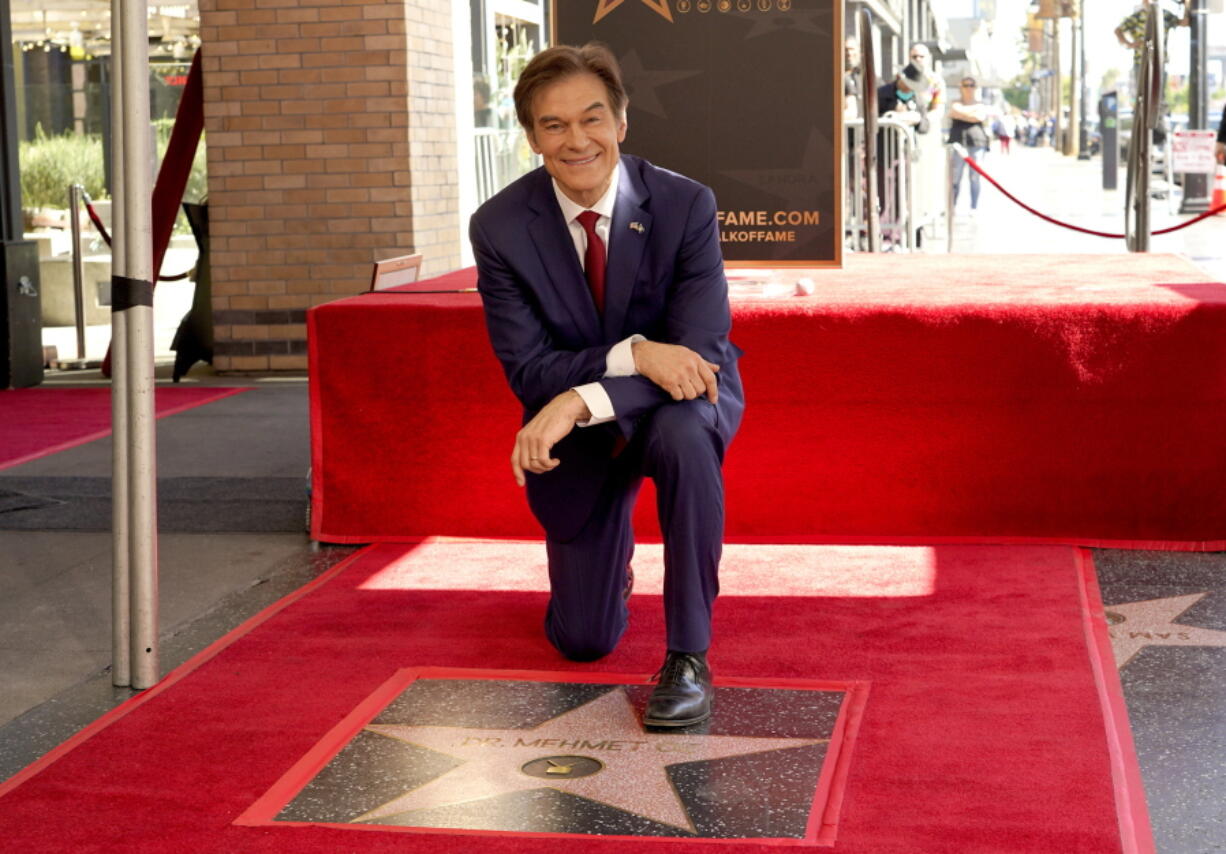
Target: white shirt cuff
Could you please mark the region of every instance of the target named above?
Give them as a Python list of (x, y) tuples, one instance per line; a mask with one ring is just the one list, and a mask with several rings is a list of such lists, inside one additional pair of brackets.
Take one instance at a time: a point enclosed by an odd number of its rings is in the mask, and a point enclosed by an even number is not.
[(606, 358), (606, 368), (605, 377), (633, 376), (638, 374), (633, 357), (632, 345), (637, 342), (647, 340), (642, 334), (635, 334), (619, 342), (610, 349)]
[(613, 406), (608, 394), (599, 382), (578, 385), (573, 388), (580, 396), (588, 407), (591, 417), (588, 421), (577, 422), (576, 427), (587, 427), (615, 420), (615, 416)]

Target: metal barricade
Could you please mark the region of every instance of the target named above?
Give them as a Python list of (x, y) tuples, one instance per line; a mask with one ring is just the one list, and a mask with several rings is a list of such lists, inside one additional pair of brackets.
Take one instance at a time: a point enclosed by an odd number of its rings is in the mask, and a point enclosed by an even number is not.
[[(899, 251), (914, 251), (917, 247), (917, 229), (922, 225), (915, 216), (915, 171), (918, 165), (919, 153), (914, 130), (910, 126), (897, 122), (887, 115), (877, 121), (876, 207), (883, 248)], [(844, 165), (846, 197), (845, 235), (848, 247), (854, 251), (870, 251), (868, 193), (866, 189), (871, 183), (866, 169), (864, 120), (859, 119), (845, 121), (849, 146)]]

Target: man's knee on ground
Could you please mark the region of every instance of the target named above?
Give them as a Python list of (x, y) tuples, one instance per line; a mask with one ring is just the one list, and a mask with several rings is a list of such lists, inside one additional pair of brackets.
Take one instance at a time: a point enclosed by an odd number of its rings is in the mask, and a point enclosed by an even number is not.
[(616, 646), (618, 638), (611, 639), (591, 637), (572, 639), (564, 637), (560, 637), (556, 635), (551, 639), (558, 650), (565, 658), (578, 662), (591, 662), (604, 657), (613, 651)]

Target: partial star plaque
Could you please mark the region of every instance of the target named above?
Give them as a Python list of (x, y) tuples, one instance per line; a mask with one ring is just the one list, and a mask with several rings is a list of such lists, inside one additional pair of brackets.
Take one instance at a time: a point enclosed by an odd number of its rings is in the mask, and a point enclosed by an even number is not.
[(1226, 632), (1175, 622), (1180, 616), (1209, 593), (1199, 593), (1105, 606), (1105, 615), (1117, 667), (1122, 667), (1144, 648), (1150, 646), (1199, 646), (1226, 647)]
[(472, 671), (419, 668), (400, 671), (328, 734), (236, 822), (247, 825), (323, 825), (422, 833), (507, 833), (695, 840), (740, 839), (816, 846), (833, 844), (844, 779), (867, 685), (799, 680), (716, 679), (715, 714), (703, 725), (671, 731), (643, 727), (642, 714), (652, 686), (641, 677), (607, 674)]

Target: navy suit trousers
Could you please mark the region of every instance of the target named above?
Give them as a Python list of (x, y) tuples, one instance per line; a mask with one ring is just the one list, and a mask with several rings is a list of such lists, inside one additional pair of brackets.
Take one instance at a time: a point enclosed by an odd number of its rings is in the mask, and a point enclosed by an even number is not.
[(665, 543), (664, 603), (668, 649), (683, 652), (703, 652), (710, 646), (712, 605), (718, 592), (718, 572), (724, 524), (722, 465), (725, 444), (716, 428), (717, 409), (704, 399), (666, 403), (644, 418), (626, 449), (616, 460), (591, 516), (576, 537), (565, 542), (547, 538), (551, 596), (545, 620), (547, 637), (565, 657), (580, 661), (595, 660), (612, 651), (625, 629), (629, 613), (622, 594), (634, 548), (632, 514), (643, 476), (651, 476), (657, 487), (659, 520)]

